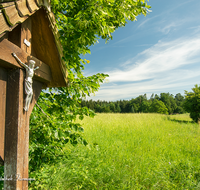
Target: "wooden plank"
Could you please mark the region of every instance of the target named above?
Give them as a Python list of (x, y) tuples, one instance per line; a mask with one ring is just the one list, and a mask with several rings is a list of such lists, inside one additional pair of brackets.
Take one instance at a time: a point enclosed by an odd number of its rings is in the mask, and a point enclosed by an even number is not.
[(27, 4), (29, 8), (30, 12), (34, 12), (40, 8), (38, 7), (35, 0), (27, 0)]
[(0, 34), (1, 34), (6, 31), (9, 31), (10, 29), (10, 28), (7, 23), (4, 17), (2, 12), (1, 11), (0, 9), (0, 27), (1, 25), (0, 30)]
[(1, 68), (0, 69), (0, 90), (1, 88), (0, 93), (0, 157), (1, 157), (3, 161), (4, 159), (4, 148), (5, 126), (5, 121), (6, 105), (6, 99), (7, 83), (7, 71), (5, 69)]
[[(13, 177), (17, 176), (21, 179), (28, 179), (28, 164), (29, 142), (29, 118), (33, 107), (41, 91), (43, 84), (38, 81), (33, 81), (33, 100), (27, 113), (23, 109), (24, 105), (24, 101), (25, 97), (23, 84), (25, 75), (21, 69), (16, 70), (12, 70), (9, 72), (7, 86), (7, 90), (6, 113), (6, 118), (5, 141), (5, 151), (4, 172), (4, 176), (8, 177), (13, 176)], [(4, 182), (4, 189), (13, 189), (28, 190), (28, 180), (8, 180)]]
[(36, 62), (36, 66), (39, 66), (39, 69), (35, 71), (35, 76), (37, 79), (38, 80), (42, 81), (48, 84), (51, 81), (52, 77), (51, 71), (49, 66), (36, 58), (28, 54), (20, 48), (12, 43), (5, 39), (3, 39), (0, 43), (0, 66), (6, 68), (21, 68), (21, 67), (14, 57), (12, 55), (13, 52), (20, 58), (23, 63), (29, 63), (27, 62), (31, 59), (35, 61)]
[[(31, 18), (30, 18), (26, 20), (21, 24), (21, 38), (20, 36), (21, 41), (20, 46), (22, 50), (29, 54), (31, 54), (31, 45), (32, 47), (31, 40), (32, 39), (31, 32), (31, 26), (32, 28), (31, 22)], [(29, 47), (25, 42), (25, 41), (29, 43)]]
[(0, 2), (4, 3), (7, 2), (11, 2), (16, 1), (18, 0), (0, 0)]
[[(24, 95), (23, 90), (23, 85), (24, 75), (22, 70), (21, 69), (17, 69), (10, 72), (8, 76), (7, 90), (6, 113), (6, 119), (5, 142), (5, 149), (4, 172), (4, 176), (8, 177), (9, 178), (12, 176), (16, 177), (16, 174), (20, 175), (20, 178), (25, 177), (22, 174), (21, 168), (23, 163), (23, 159), (24, 155), (22, 155), (20, 147), (18, 146), (22, 145), (17, 142), (20, 138), (24, 139), (24, 133), (25, 129), (24, 125), (23, 104)], [(5, 182), (4, 180), (4, 189), (22, 189), (22, 181), (20, 182), (12, 180), (8, 181), (7, 179)], [(21, 148), (25, 148), (23, 144)]]
[(35, 0), (36, 3), (38, 7), (41, 7), (43, 4), (43, 0)]
[(18, 11), (20, 16), (22, 17), (25, 16), (30, 15), (30, 12), (27, 6), (26, 1), (27, 0), (18, 0), (20, 1), (16, 1), (16, 7)]
[(50, 26), (50, 22), (44, 9), (39, 9), (32, 17), (32, 47), (38, 59), (46, 63), (50, 66), (52, 73), (52, 80), (48, 86), (51, 87), (60, 87), (67, 86), (67, 73), (66, 68), (67, 67), (63, 66), (62, 57), (58, 49), (55, 37), (52, 32), (51, 28), (48, 26)]
[[(22, 141), (19, 143), (22, 145), (24, 144), (25, 153), (23, 161), (23, 176), (26, 178), (28, 178), (28, 168), (29, 158), (28, 160), (29, 152), (29, 119), (33, 108), (40, 94), (44, 84), (38, 81), (34, 80), (33, 83), (33, 98), (28, 111), (27, 115), (28, 115), (25, 125), (26, 125), (25, 134), (25, 138), (20, 140)], [(26, 181), (22, 181), (22, 190), (27, 190), (28, 188), (28, 183)]]
[[(56, 21), (53, 13), (51, 11), (49, 14), (48, 12), (48, 17), (51, 24), (50, 25), (52, 32), (54, 36), (57, 49), (59, 53), (60, 57), (63, 57), (63, 49), (61, 44), (60, 41), (59, 36), (60, 38), (56, 25)], [(66, 82), (66, 83), (68, 82), (67, 75), (68, 77), (68, 73), (65, 65), (64, 64), (62, 59), (60, 59), (60, 63), (61, 63), (60, 65), (61, 69), (64, 79)]]
[[(2, 12), (3, 12), (6, 19), (10, 26), (13, 26), (18, 23), (21, 23), (29, 17), (25, 16), (27, 17), (20, 17), (18, 13), (18, 10), (16, 8), (15, 3), (5, 3), (3, 5), (4, 9), (3, 7)], [(7, 5), (9, 4), (9, 6)]]
[(6, 1), (8, 2), (3, 2), (0, 4), (0, 8), (6, 8), (15, 4), (14, 1)]

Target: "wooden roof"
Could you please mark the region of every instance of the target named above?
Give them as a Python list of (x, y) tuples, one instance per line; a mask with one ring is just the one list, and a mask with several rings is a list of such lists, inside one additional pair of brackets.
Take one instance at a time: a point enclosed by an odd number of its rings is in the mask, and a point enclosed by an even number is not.
[[(18, 31), (18, 26), (26, 20), (30, 18), (32, 22), (32, 37), (31, 41), (32, 49), (31, 56), (33, 56), (44, 63), (50, 67), (52, 80), (47, 80), (47, 87), (62, 87), (67, 85), (67, 71), (63, 61), (62, 60), (62, 48), (60, 44), (58, 32), (55, 23), (55, 19), (53, 14), (50, 9), (50, 5), (47, 0), (0, 0), (0, 44), (3, 37), (6, 33), (13, 31)], [(1, 52), (6, 48), (0, 48), (0, 60), (7, 62), (6, 60), (12, 59), (12, 65), (7, 64), (8, 67), (21, 67), (17, 64), (13, 62), (16, 61), (11, 57), (2, 58)], [(11, 44), (7, 41), (3, 41), (4, 45), (8, 48)], [(13, 45), (15, 51), (21, 51), (17, 46)]]

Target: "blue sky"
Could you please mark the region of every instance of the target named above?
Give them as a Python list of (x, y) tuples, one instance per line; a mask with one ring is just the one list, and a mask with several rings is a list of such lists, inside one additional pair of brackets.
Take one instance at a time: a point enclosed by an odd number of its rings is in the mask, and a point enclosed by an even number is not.
[(149, 0), (149, 4), (152, 6), (151, 10), (152, 12), (145, 17), (141, 15), (137, 17), (137, 21), (128, 23), (125, 27), (117, 29), (113, 34), (113, 39), (106, 44), (105, 41), (100, 39), (98, 44), (91, 47), (91, 53), (82, 58), (90, 60), (90, 64), (85, 66), (84, 74), (87, 76), (99, 73), (104, 73), (109, 74), (109, 76), (96, 94), (90, 98), (94, 100), (103, 100), (112, 101), (125, 99), (127, 100), (146, 93), (148, 98), (153, 93), (159, 94), (163, 92), (174, 94), (180, 93), (184, 96), (184, 90), (190, 91), (196, 84), (200, 84), (200, 0)]

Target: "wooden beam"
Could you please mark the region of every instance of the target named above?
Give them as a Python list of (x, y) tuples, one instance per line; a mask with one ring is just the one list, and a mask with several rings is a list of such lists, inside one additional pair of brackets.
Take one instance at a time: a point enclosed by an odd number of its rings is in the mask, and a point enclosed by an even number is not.
[(34, 12), (34, 11), (38, 10), (39, 7), (37, 6), (36, 1), (32, 0), (25, 0), (27, 1), (27, 5), (30, 11), (30, 12)]
[(2, 39), (4, 40), (0, 41), (0, 66), (6, 68), (21, 68), (21, 67), (14, 57), (12, 55), (13, 52), (20, 58), (22, 62), (27, 63), (31, 59), (35, 61), (36, 62), (36, 66), (39, 66), (39, 69), (35, 71), (35, 76), (37, 79), (38, 80), (46, 83), (47, 85), (51, 80), (52, 76), (51, 75), (51, 71), (49, 66), (36, 58), (28, 54), (20, 48), (14, 44), (10, 42), (6, 39)]
[(23, 1), (16, 1), (16, 7), (19, 13), (19, 14), (21, 17), (26, 16), (30, 14), (30, 12), (27, 6), (27, 4), (25, 0), (21, 0)]
[[(22, 150), (25, 146), (20, 144), (20, 139), (24, 139), (25, 133), (24, 135), (25, 130), (24, 125), (26, 118), (24, 115), (23, 110), (23, 98), (24, 100), (23, 85), (24, 75), (22, 70), (21, 69), (17, 69), (10, 72), (8, 78), (7, 98), (6, 105), (7, 103), (6, 110), (6, 119), (5, 142), (5, 152), (4, 171), (4, 175), (7, 179), (12, 177), (16, 178), (16, 174), (21, 175), (20, 178), (25, 177), (23, 176), (22, 175), (23, 171), (20, 171), (23, 164), (23, 160), (24, 156), (20, 149), (20, 145)], [(11, 180), (10, 181), (6, 180), (5, 182), (4, 180), (4, 189), (22, 189), (22, 182)], [(20, 151), (17, 150), (19, 149)]]
[(5, 3), (1, 4), (2, 10), (7, 21), (10, 26), (13, 26), (18, 23), (21, 23), (28, 18), (28, 16), (24, 17), (20, 17), (18, 13), (18, 10), (16, 8), (15, 2), (8, 2), (10, 3)]
[(0, 30), (0, 34), (4, 33), (6, 31), (10, 31), (10, 28), (7, 23), (3, 15), (2, 10), (0, 10), (0, 23), (1, 25)]
[(29, 109), (27, 113), (23, 110), (24, 104), (24, 99), (25, 97), (23, 84), (24, 80), (25, 74), (20, 68), (15, 70), (11, 70), (8, 75), (7, 89), (6, 112), (6, 116), (5, 139), (5, 149), (4, 172), (4, 177), (11, 178), (17, 178), (20, 180), (8, 180), (4, 181), (4, 189), (9, 189), (14, 190), (18, 189), (23, 190), (28, 190), (28, 164), (29, 142), (29, 118), (33, 107), (41, 91), (43, 84), (38, 81), (33, 80), (33, 94), (34, 94), (32, 102)]
[(28, 19), (22, 23), (21, 26), (21, 42), (20, 46), (22, 50), (29, 54), (31, 54), (31, 48), (32, 44), (31, 42), (32, 38), (31, 33), (32, 24), (31, 23), (31, 19)]
[(52, 80), (49, 85), (49, 87), (62, 87), (67, 86), (67, 72), (66, 68), (62, 59), (61, 51), (57, 50), (62, 48), (60, 46), (58, 49), (57, 40), (52, 32), (51, 27), (51, 23), (45, 11), (46, 10), (40, 9), (32, 16), (32, 47), (34, 50), (35, 54), (37, 58), (50, 66), (52, 73)]
[(4, 147), (5, 131), (5, 120), (6, 104), (6, 99), (7, 83), (7, 71), (5, 69), (1, 68), (0, 69), (0, 90), (1, 88), (0, 93), (0, 158), (1, 156), (0, 161), (0, 166), (3, 162), (4, 158)]

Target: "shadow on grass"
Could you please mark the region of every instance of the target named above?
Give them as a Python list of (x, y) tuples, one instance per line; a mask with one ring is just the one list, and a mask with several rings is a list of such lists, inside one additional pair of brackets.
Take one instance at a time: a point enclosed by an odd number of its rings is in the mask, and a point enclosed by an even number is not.
[(176, 119), (172, 119), (168, 117), (167, 119), (170, 121), (176, 122), (179, 123), (186, 123), (184, 124), (192, 123), (196, 123), (194, 121), (180, 120)]

